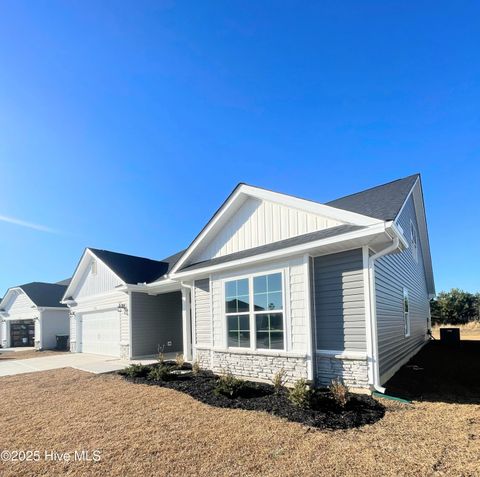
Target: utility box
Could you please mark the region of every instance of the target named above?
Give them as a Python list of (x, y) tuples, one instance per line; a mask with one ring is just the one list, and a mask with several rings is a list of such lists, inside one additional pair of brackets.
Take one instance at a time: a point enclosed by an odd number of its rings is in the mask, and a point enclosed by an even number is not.
[(440, 328), (440, 338), (442, 343), (451, 344), (458, 344), (460, 341), (460, 329), (458, 328)]
[(68, 341), (69, 335), (56, 335), (56, 348), (57, 350), (66, 351), (68, 348)]

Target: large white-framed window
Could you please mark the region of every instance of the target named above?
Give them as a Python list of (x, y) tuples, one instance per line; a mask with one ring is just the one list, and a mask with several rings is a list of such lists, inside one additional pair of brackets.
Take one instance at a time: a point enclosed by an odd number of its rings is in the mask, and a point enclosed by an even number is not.
[(410, 312), (409, 299), (408, 290), (407, 288), (403, 288), (403, 309), (404, 329), (404, 333), (405, 337), (409, 337), (410, 335)]
[(284, 284), (283, 271), (251, 275), (240, 279), (224, 281), (225, 305), (225, 313), (227, 328), (227, 347), (232, 348), (246, 348), (264, 350), (285, 350), (285, 317), (284, 294)]
[(410, 222), (411, 248), (413, 257), (416, 262), (418, 262), (418, 242), (417, 231), (415, 226), (412, 220)]

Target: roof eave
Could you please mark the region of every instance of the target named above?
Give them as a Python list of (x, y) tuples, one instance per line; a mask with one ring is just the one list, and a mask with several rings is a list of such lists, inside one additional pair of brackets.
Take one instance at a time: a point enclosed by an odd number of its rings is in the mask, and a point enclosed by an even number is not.
[(193, 278), (207, 274), (254, 263), (278, 259), (283, 259), (289, 256), (298, 255), (315, 251), (321, 254), (320, 249), (324, 249), (331, 245), (345, 245), (346, 248), (349, 241), (353, 249), (356, 242), (360, 246), (377, 236), (386, 232), (387, 226), (385, 222), (383, 222), (352, 232), (346, 233), (339, 236), (330, 237), (302, 244), (287, 247), (277, 250), (258, 254), (243, 258), (209, 266), (208, 263), (204, 267), (172, 273), (169, 277), (172, 280), (179, 281)]

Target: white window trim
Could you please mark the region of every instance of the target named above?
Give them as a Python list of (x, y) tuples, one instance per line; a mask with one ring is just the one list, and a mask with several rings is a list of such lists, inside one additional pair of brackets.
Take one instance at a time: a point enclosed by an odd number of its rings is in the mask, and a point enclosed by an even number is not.
[[(418, 233), (414, 223), (413, 220), (410, 220), (410, 239), (412, 251), (412, 255), (416, 263), (418, 263)], [(414, 239), (414, 235), (415, 237), (415, 242)]]
[[(225, 349), (230, 350), (237, 350), (250, 351), (251, 353), (274, 352), (286, 353), (290, 348), (290, 343), (287, 332), (287, 314), (288, 310), (287, 306), (288, 302), (286, 298), (286, 293), (288, 289), (288, 284), (286, 279), (288, 269), (282, 268), (262, 271), (235, 276), (231, 276), (221, 279), (222, 314), (222, 318), (224, 326), (224, 337)], [(253, 310), (253, 304), (252, 300), (253, 294), (253, 279), (258, 276), (265, 276), (277, 273), (281, 273), (282, 293), (282, 310), (272, 310), (272, 313), (278, 312), (283, 314), (283, 325), (284, 347), (280, 349), (271, 350), (266, 348), (257, 348), (256, 343), (256, 314)], [(227, 315), (239, 315), (236, 313), (226, 313), (226, 308), (225, 283), (243, 279), (248, 279), (250, 307), (248, 311), (250, 328), (250, 347), (228, 347), (228, 334)], [(246, 315), (248, 313), (242, 312)]]
[[(405, 338), (406, 338), (410, 337), (411, 333), (411, 327), (410, 310), (411, 306), (409, 296), (408, 289), (404, 287), (403, 290), (402, 302), (403, 314), (403, 318), (404, 334)], [(405, 298), (407, 298), (408, 302), (408, 310), (406, 313), (405, 308)]]

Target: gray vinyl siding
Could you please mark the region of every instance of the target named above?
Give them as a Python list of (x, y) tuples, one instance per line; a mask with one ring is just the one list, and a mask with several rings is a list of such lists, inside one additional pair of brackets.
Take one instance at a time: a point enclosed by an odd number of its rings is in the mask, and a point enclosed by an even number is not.
[[(410, 220), (412, 220), (417, 230), (418, 252), (418, 264), (414, 259), (411, 247), (400, 253), (388, 255), (377, 260), (375, 264), (376, 309), (377, 319), (380, 377), (390, 372), (424, 344), (429, 312), (429, 302), (420, 241), (413, 199), (411, 197), (407, 202), (397, 221), (402, 228), (406, 238), (411, 246)], [(410, 308), (410, 314), (411, 332), (410, 337), (405, 337), (404, 330), (403, 303), (403, 287), (408, 289)]]
[(194, 305), (195, 315), (195, 339), (197, 345), (211, 345), (211, 326), (212, 322), (211, 309), (210, 282), (208, 278), (195, 281), (194, 286), (194, 291), (195, 301)]
[[(181, 352), (183, 348), (182, 327), (182, 301), (181, 292), (174, 292), (155, 296), (140, 293), (132, 293), (130, 314), (132, 321), (132, 338), (131, 342), (132, 350), (132, 356), (144, 356), (157, 354), (160, 347), (164, 345), (164, 349), (165, 353), (174, 352)], [(172, 341), (172, 346), (167, 346), (168, 341)]]
[(323, 350), (366, 351), (365, 305), (362, 249), (352, 250), (314, 258), (314, 306), (316, 326), (316, 348)]
[(47, 349), (52, 349), (56, 347), (56, 335), (69, 335), (70, 331), (70, 319), (68, 310), (46, 310), (42, 311), (41, 320), (41, 334), (42, 348)]

